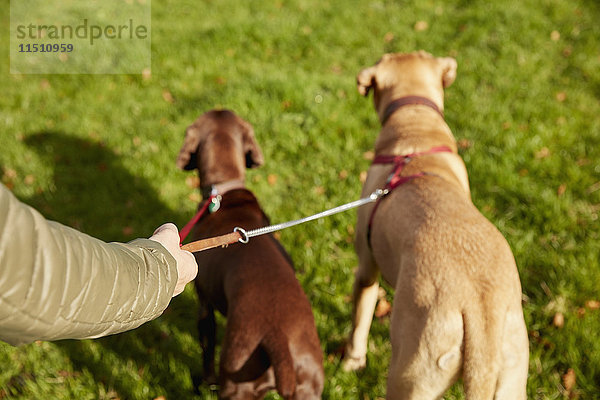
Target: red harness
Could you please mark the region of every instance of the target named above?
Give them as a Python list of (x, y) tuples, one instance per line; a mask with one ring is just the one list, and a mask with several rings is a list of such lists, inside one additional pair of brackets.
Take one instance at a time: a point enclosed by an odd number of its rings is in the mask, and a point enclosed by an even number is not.
[[(383, 189), (386, 195), (396, 188), (416, 178), (432, 174), (425, 172), (420, 172), (412, 175), (404, 176), (400, 175), (405, 166), (414, 158), (419, 156), (447, 152), (452, 153), (452, 150), (446, 146), (438, 146), (424, 152), (417, 152), (405, 155), (382, 155), (376, 156), (372, 164), (394, 164), (394, 168), (387, 181)], [(371, 247), (370, 239), (372, 224), (376, 211), (383, 197), (381, 197), (375, 204), (371, 212), (368, 224), (367, 233), (367, 241)]]

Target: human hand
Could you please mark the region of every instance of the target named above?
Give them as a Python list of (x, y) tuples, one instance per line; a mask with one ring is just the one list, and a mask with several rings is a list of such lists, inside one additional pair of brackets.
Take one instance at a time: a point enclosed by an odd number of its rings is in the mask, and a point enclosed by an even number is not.
[(179, 245), (180, 241), (179, 233), (177, 227), (172, 223), (166, 223), (157, 228), (154, 233), (149, 239), (156, 241), (163, 245), (175, 259), (177, 263), (178, 280), (174, 290), (173, 297), (181, 293), (184, 289), (186, 284), (193, 280), (197, 276), (198, 268), (194, 255), (188, 251), (181, 250)]

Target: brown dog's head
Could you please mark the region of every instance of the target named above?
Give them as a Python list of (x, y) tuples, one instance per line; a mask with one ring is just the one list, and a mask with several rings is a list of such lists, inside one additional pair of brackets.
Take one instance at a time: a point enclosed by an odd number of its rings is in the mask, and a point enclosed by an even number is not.
[(370, 90), (374, 89), (374, 101), (376, 110), (381, 119), (386, 106), (395, 99), (406, 96), (420, 96), (425, 97), (435, 102), (439, 109), (443, 111), (443, 89), (452, 84), (456, 76), (457, 63), (455, 59), (450, 57), (438, 58), (424, 51), (410, 53), (385, 54), (374, 66), (361, 70), (357, 77), (358, 92), (366, 97)]
[(184, 143), (179, 153), (176, 163), (179, 168), (187, 170), (198, 169), (202, 186), (212, 185), (231, 180), (243, 180), (245, 176), (245, 168), (250, 168), (262, 165), (264, 161), (262, 153), (256, 141), (252, 126), (230, 110), (211, 110), (202, 115), (191, 125), (187, 128)]

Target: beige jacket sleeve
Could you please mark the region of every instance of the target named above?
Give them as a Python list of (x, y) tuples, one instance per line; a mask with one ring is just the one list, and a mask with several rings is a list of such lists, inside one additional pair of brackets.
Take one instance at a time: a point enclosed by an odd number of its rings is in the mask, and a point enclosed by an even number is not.
[(78, 339), (98, 337), (130, 330), (161, 315), (170, 302), (177, 280), (176, 261), (160, 243), (146, 239), (138, 239), (128, 244), (106, 243), (58, 223), (47, 220), (32, 208), (18, 201), (8, 189), (0, 184), (0, 340), (16, 345), (38, 340)]

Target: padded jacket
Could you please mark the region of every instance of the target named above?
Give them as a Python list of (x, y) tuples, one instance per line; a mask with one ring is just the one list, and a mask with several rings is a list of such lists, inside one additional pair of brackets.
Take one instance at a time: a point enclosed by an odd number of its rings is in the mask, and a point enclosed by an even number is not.
[(34, 209), (18, 201), (4, 185), (0, 184), (0, 340), (16, 345), (38, 340), (79, 339), (98, 337), (130, 330), (161, 315), (170, 302), (177, 280), (176, 261), (160, 243), (147, 239), (137, 239), (127, 244), (115, 243), (106, 243), (73, 229), (52, 221), (47, 220)]

